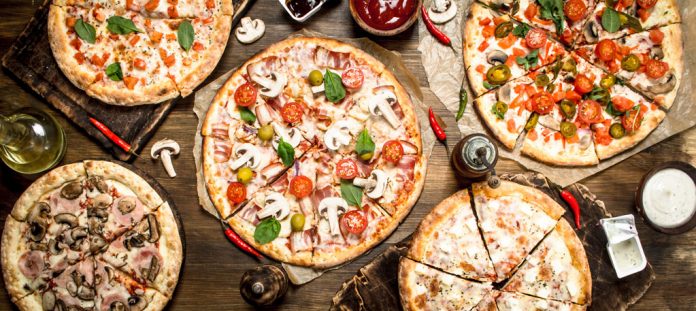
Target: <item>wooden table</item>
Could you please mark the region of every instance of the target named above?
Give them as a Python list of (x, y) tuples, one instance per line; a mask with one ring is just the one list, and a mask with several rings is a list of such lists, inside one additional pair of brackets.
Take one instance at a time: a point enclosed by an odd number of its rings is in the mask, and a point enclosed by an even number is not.
[[(147, 155), (153, 142), (166, 137), (175, 139), (181, 144), (182, 152), (174, 161), (179, 176), (171, 180), (160, 164), (144, 156), (133, 163), (155, 177), (171, 194), (182, 216), (187, 238), (187, 251), (180, 281), (170, 308), (180, 310), (235, 310), (252, 309), (239, 296), (238, 285), (242, 273), (258, 264), (253, 259), (238, 250), (224, 239), (217, 220), (199, 208), (195, 187), (194, 161), (191, 150), (197, 121), (192, 111), (193, 95), (180, 101), (142, 153)], [(641, 239), (648, 258), (658, 276), (651, 289), (634, 307), (639, 310), (693, 309), (696, 304), (696, 230), (680, 236), (668, 236), (652, 230), (639, 220), (638, 225)], [(430, 208), (458, 189), (458, 184), (449, 166), (446, 150), (441, 144), (434, 149), (430, 162), (425, 188), (419, 202), (405, 221), (387, 241), (359, 259), (304, 286), (291, 288), (281, 306), (287, 310), (326, 310), (334, 294), (345, 280), (388, 246), (410, 234)], [(244, 46), (231, 38), (223, 59), (210, 77), (209, 81), (236, 66), (264, 47), (304, 27), (338, 37), (362, 37), (368, 35), (353, 22), (348, 11), (348, 0), (332, 0), (306, 24), (294, 23), (275, 0), (258, 0), (248, 13), (251, 17), (264, 19), (267, 28), (265, 36), (255, 44)], [(634, 213), (634, 192), (641, 177), (655, 164), (669, 160), (681, 160), (695, 163), (691, 156), (696, 155), (696, 130), (692, 129), (644, 151), (606, 171), (582, 181), (603, 201), (614, 215)], [(17, 108), (29, 105), (49, 110), (52, 115), (56, 116), (67, 132), (69, 147), (63, 163), (69, 163), (85, 159), (109, 158), (108, 154), (63, 117), (58, 111), (48, 108), (44, 102), (5, 71), (0, 74), (0, 114), (6, 114)], [(2, 0), (0, 7), (0, 53), (5, 53), (14, 39), (19, 34), (39, 3), (32, 3), (28, 0)], [(397, 37), (372, 39), (387, 48), (401, 52), (407, 66), (420, 80), (421, 86), (428, 87), (417, 49), (417, 32), (414, 26)], [(36, 177), (20, 176), (0, 163), (0, 222), (4, 223), (16, 199)], [(503, 160), (498, 162), (497, 172), (519, 173), (525, 170), (513, 161)], [(3, 284), (0, 290), (0, 311), (13, 308)], [(451, 138), (455, 127), (453, 117), (446, 117)]]

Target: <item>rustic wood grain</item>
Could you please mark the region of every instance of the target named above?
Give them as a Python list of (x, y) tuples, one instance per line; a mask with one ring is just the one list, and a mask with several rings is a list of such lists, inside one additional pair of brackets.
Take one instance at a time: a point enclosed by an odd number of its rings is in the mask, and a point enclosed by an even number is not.
[[(136, 159), (133, 163), (157, 179), (171, 194), (177, 205), (185, 226), (187, 242), (186, 261), (182, 276), (170, 308), (174, 310), (254, 310), (239, 296), (238, 283), (244, 271), (257, 265), (254, 260), (232, 246), (225, 240), (215, 219), (197, 206), (194, 165), (192, 152), (196, 118), (192, 112), (193, 98), (180, 99), (160, 128), (154, 131), (153, 138), (143, 149), (144, 154), (154, 142), (165, 137), (176, 139), (181, 145), (182, 152), (174, 161), (179, 177), (169, 179), (161, 164), (147, 158)], [(274, 309), (293, 310), (327, 310), (336, 291), (363, 266), (389, 246), (407, 237), (432, 207), (458, 189), (458, 182), (449, 166), (447, 153), (443, 145), (437, 145), (433, 152), (423, 193), (418, 203), (404, 222), (388, 240), (368, 254), (345, 266), (301, 287), (291, 287), (281, 306)], [(669, 236), (655, 232), (638, 219), (638, 228), (644, 248), (657, 276), (653, 286), (632, 309), (637, 310), (690, 310), (696, 306), (696, 297), (693, 293), (696, 275), (696, 230), (680, 236)], [(256, 43), (246, 46), (231, 38), (224, 56), (207, 82), (237, 66), (261, 49), (304, 27), (338, 37), (363, 37), (368, 36), (352, 20), (348, 11), (348, 0), (330, 0), (322, 10), (305, 24), (295, 23), (284, 11), (276, 0), (259, 0), (249, 11), (250, 17), (263, 19), (267, 26), (267, 34)], [(615, 216), (635, 212), (633, 195), (641, 176), (657, 163), (669, 160), (680, 160), (696, 163), (692, 158), (696, 153), (696, 130), (692, 129), (653, 147), (597, 175), (581, 181), (590, 188)], [(63, 163), (108, 156), (96, 141), (88, 137), (77, 127), (6, 71), (0, 74), (0, 113), (8, 113), (21, 106), (32, 106), (48, 110), (65, 128), (69, 146)], [(0, 54), (8, 51), (12, 42), (33, 15), (38, 3), (32, 4), (30, 0), (2, 0), (0, 4)], [(397, 36), (389, 38), (369, 37), (386, 48), (401, 52), (407, 66), (425, 88), (427, 84), (417, 48), (418, 42), (415, 27)], [(0, 222), (4, 223), (15, 201), (35, 177), (19, 176), (0, 163)], [(509, 160), (498, 161), (497, 170), (501, 173), (519, 173), (524, 171), (522, 167)], [(455, 121), (443, 110), (435, 111), (446, 118), (450, 138), (457, 136)], [(2, 282), (0, 290), (0, 310), (13, 309)], [(426, 103), (435, 102), (435, 98), (426, 98)], [(450, 140), (450, 150), (456, 141)]]

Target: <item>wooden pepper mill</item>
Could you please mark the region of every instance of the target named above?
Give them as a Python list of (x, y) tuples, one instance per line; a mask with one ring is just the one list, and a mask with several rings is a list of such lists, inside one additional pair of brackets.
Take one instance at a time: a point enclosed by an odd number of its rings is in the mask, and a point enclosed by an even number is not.
[(284, 270), (278, 266), (266, 264), (247, 271), (243, 275), (240, 282), (240, 292), (242, 297), (249, 303), (255, 306), (265, 306), (270, 305), (277, 301), (284, 296), (288, 288), (288, 277)]

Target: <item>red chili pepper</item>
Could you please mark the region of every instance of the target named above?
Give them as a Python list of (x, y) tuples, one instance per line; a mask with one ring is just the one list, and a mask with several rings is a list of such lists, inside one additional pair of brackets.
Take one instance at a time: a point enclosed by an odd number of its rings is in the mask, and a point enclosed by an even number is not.
[(263, 256), (255, 249), (248, 244), (231, 228), (223, 221), (219, 211), (216, 210), (217, 214), (219, 218), (222, 228), (227, 239), (236, 246), (243, 251), (251, 255), (255, 256), (259, 260), (263, 259)]
[(422, 19), (428, 30), (435, 38), (443, 44), (451, 47), (451, 39), (447, 35), (437, 28), (430, 18), (427, 10), (424, 5), (421, 8)]
[(132, 153), (130, 144), (121, 138), (112, 131), (105, 125), (99, 121), (89, 116), (89, 121), (109, 139), (119, 147), (125, 151), (125, 152)]
[(436, 136), (438, 140), (443, 141), (445, 141), (446, 137), (446, 134), (438, 122), (433, 110), (431, 106), (429, 109), (429, 121), (432, 129)]
[(561, 189), (560, 194), (564, 201), (570, 206), (573, 213), (576, 227), (579, 229), (581, 228), (580, 217), (580, 208), (578, 203), (576, 199), (570, 191)]

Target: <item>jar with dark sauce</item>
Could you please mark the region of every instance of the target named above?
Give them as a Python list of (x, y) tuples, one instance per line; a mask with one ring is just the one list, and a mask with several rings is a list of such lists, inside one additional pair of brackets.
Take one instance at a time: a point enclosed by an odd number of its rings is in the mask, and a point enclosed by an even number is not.
[(452, 152), (451, 159), (451, 164), (458, 176), (463, 177), (465, 183), (470, 183), (478, 181), (488, 180), (491, 187), (496, 187), (499, 181), (495, 175), (494, 168), (498, 159), (498, 150), (495, 144), (486, 135), (477, 133), (466, 136), (456, 144)]
[(417, 0), (351, 0), (360, 18), (368, 25), (376, 29), (385, 31), (395, 29), (401, 26), (409, 20), (412, 15), (416, 13)]

